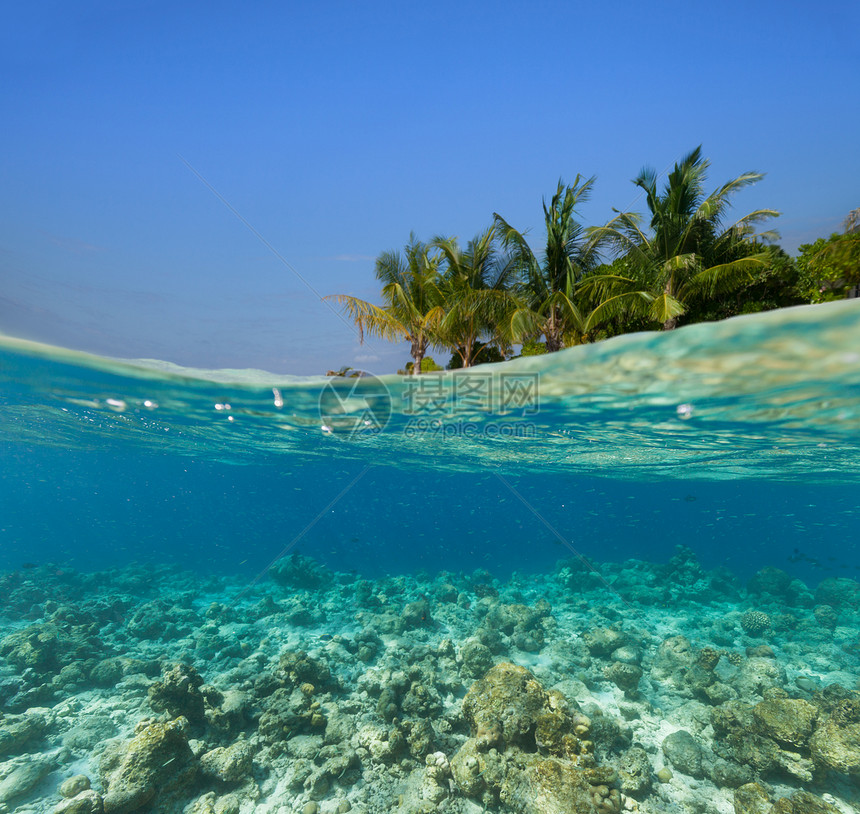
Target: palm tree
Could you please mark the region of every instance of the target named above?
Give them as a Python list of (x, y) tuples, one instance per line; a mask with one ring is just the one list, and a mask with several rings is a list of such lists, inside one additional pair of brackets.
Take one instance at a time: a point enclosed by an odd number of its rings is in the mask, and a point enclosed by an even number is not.
[(548, 352), (580, 340), (585, 321), (577, 304), (578, 289), (583, 276), (594, 268), (596, 255), (583, 227), (575, 218), (577, 206), (589, 197), (595, 178), (584, 180), (578, 174), (573, 184), (566, 187), (561, 180), (549, 205), (543, 203), (546, 233), (546, 243), (542, 258), (538, 259), (526, 240), (524, 233), (519, 232), (496, 212), (494, 220), (503, 244), (512, 254), (521, 276), (521, 291), (523, 302), (511, 317), (511, 332), (520, 339), (544, 336)]
[(747, 172), (728, 182), (708, 196), (704, 195), (704, 183), (709, 162), (702, 157), (700, 145), (674, 166), (662, 194), (657, 193), (657, 176), (653, 169), (645, 168), (633, 182), (644, 191), (651, 219), (647, 230), (643, 229), (641, 215), (621, 211), (606, 225), (588, 230), (594, 246), (607, 245), (625, 259), (629, 274), (597, 274), (589, 280), (589, 288), (599, 303), (586, 320), (587, 330), (620, 316), (643, 317), (661, 323), (663, 331), (673, 329), (692, 304), (700, 303), (735, 290), (750, 280), (752, 271), (763, 267), (770, 256), (767, 252), (756, 252), (755, 239), (770, 239), (775, 233), (755, 234), (755, 224), (780, 214), (772, 209), (760, 209), (750, 213), (724, 228), (722, 223), (734, 193), (761, 180), (763, 173)]
[(376, 276), (383, 284), (382, 295), (385, 305), (379, 306), (350, 295), (334, 295), (325, 299), (335, 299), (356, 323), (362, 343), (366, 334), (375, 335), (390, 341), (409, 341), (414, 362), (412, 372), (416, 375), (421, 374), (421, 362), (429, 346), (438, 344), (435, 331), (444, 314), (438, 280), (441, 257), (412, 234), (402, 254), (394, 251), (385, 252), (376, 259)]
[(432, 243), (442, 253), (446, 266), (439, 283), (444, 303), (445, 315), (438, 326), (437, 333), (440, 340), (460, 358), (461, 366), (465, 368), (475, 364), (476, 358), (486, 344), (491, 343), (505, 347), (511, 344), (510, 318), (516, 307), (515, 299), (510, 290), (516, 270), (512, 264), (503, 262), (499, 257), (495, 243), (496, 227), (490, 227), (469, 242), (465, 250), (461, 249), (456, 238), (437, 237)]

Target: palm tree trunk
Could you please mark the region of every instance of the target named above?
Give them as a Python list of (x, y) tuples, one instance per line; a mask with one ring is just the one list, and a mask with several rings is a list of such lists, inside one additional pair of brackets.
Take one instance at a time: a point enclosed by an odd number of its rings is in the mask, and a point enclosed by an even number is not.
[(472, 366), (473, 362), (473, 358), (474, 338), (468, 337), (464, 345), (464, 351), (462, 355), (463, 368), (468, 368)]
[[(662, 328), (663, 331), (666, 331), (675, 329), (677, 325), (677, 315), (664, 321)], [(664, 294), (668, 297), (672, 297), (672, 280), (671, 277), (664, 287)]]
[(421, 370), (421, 365), (423, 360), (424, 354), (423, 352), (413, 352), (413, 364), (412, 375), (420, 375), (422, 371)]
[(421, 369), (421, 365), (426, 352), (427, 342), (422, 340), (413, 340), (412, 344), (411, 353), (413, 360), (413, 366), (412, 375), (420, 375), (422, 371)]
[(549, 320), (545, 327), (544, 334), (546, 342), (546, 347), (548, 352), (554, 352), (560, 350), (562, 346), (562, 340), (557, 327), (556, 312), (554, 306), (551, 310)]

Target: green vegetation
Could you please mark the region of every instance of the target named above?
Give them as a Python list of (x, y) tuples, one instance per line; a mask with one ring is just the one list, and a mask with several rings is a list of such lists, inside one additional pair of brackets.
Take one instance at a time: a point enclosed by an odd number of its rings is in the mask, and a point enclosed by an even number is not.
[(733, 293), (751, 281), (754, 273), (765, 267), (769, 255), (750, 240), (756, 223), (779, 215), (775, 210), (756, 210), (726, 228), (722, 224), (732, 194), (762, 179), (761, 173), (748, 172), (728, 182), (708, 196), (704, 192), (704, 181), (709, 162), (703, 158), (699, 146), (674, 166), (662, 195), (658, 194), (656, 172), (645, 169), (633, 182), (644, 191), (650, 215), (649, 229), (643, 231), (640, 215), (633, 213), (620, 213), (605, 226), (589, 230), (596, 245), (606, 245), (625, 260), (627, 274), (600, 274), (591, 278), (588, 283), (596, 290), (598, 303), (586, 322), (588, 327), (622, 316), (641, 317), (660, 324), (663, 330), (675, 329), (679, 319), (693, 307)]
[[(437, 372), (443, 371), (445, 369), (437, 364), (433, 358), (426, 355), (421, 362), (420, 373)], [(399, 370), (397, 371), (399, 375), (411, 375), (414, 371), (414, 362), (409, 362), (405, 365), (405, 369)]]
[(329, 370), (325, 375), (329, 377), (342, 378), (361, 378), (362, 372), (350, 366), (343, 366), (336, 370)]
[(837, 233), (831, 234), (829, 238), (820, 238), (812, 244), (804, 244), (799, 247), (800, 254), (796, 261), (798, 273), (798, 286), (809, 302), (822, 302), (841, 298), (853, 292), (857, 296), (856, 288), (860, 285), (860, 233), (855, 228), (855, 232)]
[(548, 352), (545, 343), (533, 340), (527, 340), (522, 345), (520, 356), (525, 357), (531, 356), (544, 355)]
[[(487, 344), (478, 342), (477, 345), (477, 351), (474, 355), (472, 361), (473, 365), (505, 361), (507, 357), (497, 345)], [(446, 367), (449, 370), (459, 369), (463, 367), (462, 360), (464, 358), (460, 348), (452, 355)]]
[(525, 357), (633, 331), (670, 330), (682, 325), (860, 294), (860, 208), (849, 213), (842, 232), (801, 247), (798, 258), (792, 258), (775, 244), (776, 232), (757, 233), (757, 226), (779, 215), (774, 209), (759, 209), (734, 220), (728, 217), (733, 196), (762, 179), (759, 172), (745, 172), (707, 194), (705, 185), (709, 163), (698, 146), (673, 167), (660, 191), (656, 172), (646, 167), (633, 182), (644, 194), (648, 214), (618, 211), (606, 225), (587, 228), (579, 221), (578, 207), (588, 199), (596, 179), (579, 176), (569, 186), (560, 181), (549, 203), (543, 202), (545, 232), (542, 252), (536, 253), (524, 235), (495, 212), (492, 226), (461, 247), (456, 237), (437, 237), (425, 244), (412, 235), (403, 253), (385, 252), (376, 260), (376, 275), (382, 284), (382, 306), (344, 294), (334, 296), (358, 326), (362, 341), (366, 333), (395, 341), (410, 341), (412, 361), (401, 374), (443, 369), (425, 355), (430, 347), (451, 352), (448, 370), (510, 358), (517, 344)]

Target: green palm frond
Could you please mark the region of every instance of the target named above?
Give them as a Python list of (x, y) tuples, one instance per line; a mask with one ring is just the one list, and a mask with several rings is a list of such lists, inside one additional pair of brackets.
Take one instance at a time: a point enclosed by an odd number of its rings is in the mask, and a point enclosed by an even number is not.
[(673, 256), (665, 260), (662, 265), (663, 271), (667, 274), (680, 271), (683, 272), (688, 272), (694, 269), (698, 263), (698, 255), (694, 253), (687, 253)]
[(364, 342), (365, 334), (378, 336), (389, 341), (398, 341), (409, 337), (409, 328), (388, 311), (370, 302), (348, 295), (331, 295), (323, 299), (332, 299), (344, 306), (345, 311), (355, 322), (360, 334), (360, 341)]
[(687, 297), (705, 299), (733, 292), (751, 280), (754, 272), (764, 267), (770, 256), (764, 252), (757, 255), (743, 258), (727, 263), (716, 265), (700, 271), (688, 280), (685, 293)]
[(617, 255), (629, 255), (634, 263), (642, 265), (649, 263), (652, 254), (650, 241), (641, 229), (641, 216), (635, 213), (620, 212), (604, 226), (598, 227), (590, 227), (587, 231), (592, 248), (609, 248), (611, 252)]
[(669, 294), (664, 292), (656, 296), (650, 304), (649, 313), (649, 317), (654, 320), (661, 323), (665, 323), (682, 315), (687, 311), (684, 304)]
[(494, 213), (494, 223), (496, 231), (502, 245), (509, 253), (509, 264), (515, 269), (517, 274), (525, 278), (530, 278), (539, 266), (537, 259), (526, 239), (526, 233), (521, 233), (509, 224), (498, 213)]
[(439, 326), (445, 318), (445, 310), (443, 306), (439, 305), (432, 308), (420, 317), (419, 324), (421, 333), (426, 334), (430, 343), (437, 347), (442, 346), (436, 334)]
[(729, 198), (740, 190), (753, 185), (759, 182), (765, 177), (764, 173), (749, 171), (740, 175), (724, 184), (709, 197), (715, 199), (720, 202), (728, 202)]
[(625, 277), (621, 275), (609, 274), (595, 274), (588, 278), (583, 285), (584, 292), (591, 297), (600, 300), (616, 296), (617, 294), (635, 290), (641, 287), (641, 281), (631, 277)]
[(375, 268), (377, 279), (384, 285), (402, 284), (407, 275), (407, 267), (402, 257), (399, 253), (391, 251), (385, 251), (377, 259)]
[(601, 326), (618, 318), (632, 316), (647, 316), (650, 312), (650, 306), (654, 298), (649, 292), (641, 290), (629, 290), (610, 295), (601, 300), (600, 304), (591, 311), (585, 320), (583, 328), (583, 333), (588, 333)]
[(745, 234), (750, 234), (746, 230), (751, 227), (766, 220), (780, 216), (781, 212), (771, 209), (761, 209), (751, 212), (739, 219), (724, 232), (729, 233), (733, 230), (741, 231)]
[(580, 330), (584, 323), (584, 319), (576, 302), (565, 291), (557, 291), (550, 294), (544, 302), (541, 312), (546, 313), (554, 312), (561, 323), (560, 331), (565, 332), (571, 329)]
[(521, 342), (531, 337), (539, 336), (541, 332), (542, 319), (537, 312), (521, 304), (509, 313), (505, 326), (505, 331), (512, 342)]

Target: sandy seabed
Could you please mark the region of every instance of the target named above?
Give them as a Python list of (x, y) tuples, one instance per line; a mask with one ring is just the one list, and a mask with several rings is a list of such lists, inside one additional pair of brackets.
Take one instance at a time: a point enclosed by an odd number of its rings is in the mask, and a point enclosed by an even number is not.
[(0, 574), (0, 812), (90, 814), (152, 811), (162, 814), (332, 814), (336, 812), (598, 814), (633, 810), (653, 814), (818, 814), (855, 812), (860, 795), (860, 588), (852, 577), (828, 577), (811, 587), (776, 568), (765, 568), (744, 584), (726, 569), (703, 570), (690, 550), (680, 546), (669, 563), (560, 561), (552, 574), (516, 574), (502, 582), (485, 571), (394, 576), (373, 580), (335, 572), (300, 554), (284, 558), (256, 585), (162, 567), (140, 565), (88, 574), (46, 564)]

